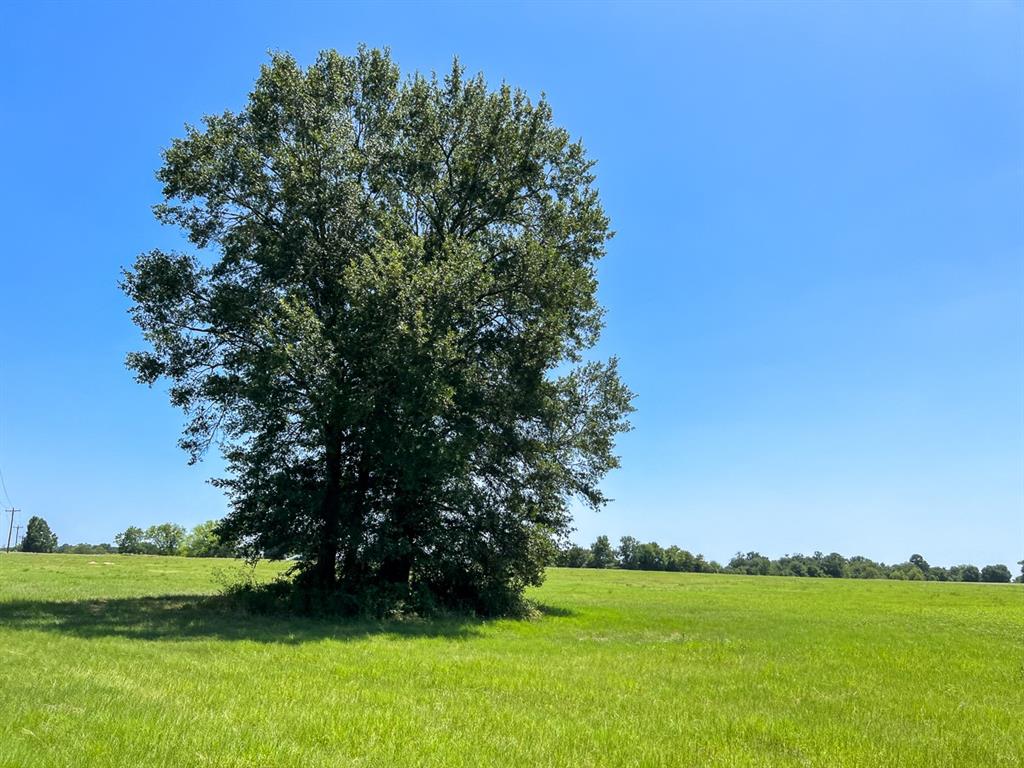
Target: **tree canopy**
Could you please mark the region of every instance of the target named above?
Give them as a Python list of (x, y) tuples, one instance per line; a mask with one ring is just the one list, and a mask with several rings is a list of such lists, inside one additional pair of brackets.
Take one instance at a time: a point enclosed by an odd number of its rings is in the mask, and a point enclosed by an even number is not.
[(151, 526), (146, 530), (144, 536), (145, 540), (152, 545), (155, 554), (166, 555), (174, 555), (178, 554), (186, 536), (186, 531), (182, 526), (172, 523), (164, 523)]
[(1008, 567), (1004, 564), (996, 564), (992, 565), (987, 565), (982, 568), (980, 574), (981, 581), (985, 582), (1002, 583), (1008, 583), (1012, 581), (1013, 577)]
[(602, 362), (585, 357), (602, 329), (595, 268), (611, 235), (583, 146), (553, 122), (550, 106), (506, 85), (490, 90), (482, 76), (467, 77), (456, 61), (446, 78), (402, 77), (387, 52), (362, 48), (352, 58), (324, 51), (308, 69), (281, 53), (264, 66), (244, 110), (209, 116), (170, 145), (159, 173), (165, 200), (155, 208), (159, 220), (182, 228), (197, 252), (152, 251), (141, 255), (122, 281), (149, 347), (127, 358), (142, 383), (170, 380), (170, 398), (188, 417), (181, 443), (195, 461), (217, 443), (227, 459), (228, 476), (215, 481), (229, 493), (231, 508), (218, 533), (250, 556), (297, 556), (297, 582), (309, 591), (350, 596), (354, 606), (391, 606), (411, 600), (497, 613), (514, 607), (526, 585), (536, 584), (569, 525), (572, 497), (595, 509), (606, 503), (598, 482), (617, 463), (613, 439), (628, 427), (631, 394), (618, 378), (615, 358)]
[(120, 554), (142, 554), (147, 552), (148, 543), (145, 539), (146, 533), (139, 526), (129, 526), (126, 530), (114, 536), (114, 540)]
[(32, 516), (27, 523), (26, 531), (21, 543), (21, 550), (25, 552), (47, 553), (52, 551), (57, 547), (58, 541), (57, 536), (53, 533), (45, 520), (38, 516)]
[(230, 545), (223, 542), (218, 534), (218, 521), (211, 520), (197, 524), (186, 538), (184, 546), (186, 554), (191, 557), (232, 557), (234, 552)]

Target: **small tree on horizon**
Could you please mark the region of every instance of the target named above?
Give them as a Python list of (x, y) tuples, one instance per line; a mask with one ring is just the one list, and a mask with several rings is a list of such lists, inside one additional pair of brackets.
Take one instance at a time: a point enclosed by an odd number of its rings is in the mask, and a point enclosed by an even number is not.
[(636, 556), (636, 552), (640, 542), (635, 538), (630, 535), (621, 537), (619, 546), (616, 551), (618, 561), (621, 567), (625, 569), (637, 569)]
[(1013, 577), (1008, 567), (1004, 564), (985, 565), (981, 570), (980, 576), (981, 582), (996, 583), (1010, 583)]
[(981, 578), (980, 570), (975, 566), (971, 564), (961, 564), (950, 569), (950, 575), (954, 581), (971, 582), (979, 582)]
[(588, 567), (601, 569), (614, 567), (616, 564), (616, 558), (614, 549), (610, 543), (608, 536), (600, 535), (591, 546)]
[(232, 547), (223, 541), (217, 533), (219, 521), (211, 520), (196, 525), (187, 536), (184, 543), (185, 554), (190, 557), (233, 557), (235, 553)]
[(572, 544), (558, 553), (555, 564), (562, 567), (575, 568), (583, 568), (589, 566), (590, 556), (590, 550), (576, 544)]
[(130, 526), (124, 531), (115, 535), (114, 540), (120, 554), (142, 554), (146, 552), (145, 532), (140, 527), (134, 526)]
[(47, 553), (53, 552), (58, 543), (57, 536), (53, 533), (45, 520), (38, 516), (32, 516), (27, 523), (25, 534), (19, 548), (24, 552)]
[(155, 549), (156, 554), (163, 555), (177, 555), (185, 539), (186, 531), (182, 526), (169, 522), (148, 527), (145, 533), (145, 538)]

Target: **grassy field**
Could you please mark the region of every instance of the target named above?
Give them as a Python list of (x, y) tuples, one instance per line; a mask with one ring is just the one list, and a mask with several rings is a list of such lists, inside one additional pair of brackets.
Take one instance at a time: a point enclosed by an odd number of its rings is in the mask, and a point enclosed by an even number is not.
[[(552, 570), (546, 585), (533, 593), (544, 614), (535, 620), (351, 623), (249, 616), (203, 599), (240, 568), (233, 562), (174, 558), (0, 554), (0, 766), (597, 766), (1024, 766), (1024, 587), (1005, 585), (795, 579), (686, 574)], [(275, 567), (261, 564), (257, 573), (270, 578)]]

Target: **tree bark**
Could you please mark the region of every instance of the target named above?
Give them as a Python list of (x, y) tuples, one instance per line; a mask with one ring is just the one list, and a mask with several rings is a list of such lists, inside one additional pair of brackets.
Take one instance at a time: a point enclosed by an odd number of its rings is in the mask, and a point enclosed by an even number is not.
[(381, 577), (384, 582), (390, 585), (408, 588), (411, 572), (412, 559), (411, 554), (405, 553), (392, 556), (385, 560), (381, 568)]
[(389, 585), (408, 589), (410, 579), (412, 562), (412, 532), (410, 528), (411, 517), (410, 512), (411, 499), (407, 497), (396, 501), (393, 514), (393, 523), (396, 534), (393, 541), (401, 548), (384, 559), (381, 566), (380, 577), (383, 582)]
[(325, 478), (326, 482), (321, 509), (321, 537), (315, 572), (316, 580), (320, 587), (326, 591), (334, 591), (337, 586), (337, 564), (339, 549), (339, 527), (341, 512), (341, 450), (340, 441), (331, 437), (325, 455)]
[(365, 453), (362, 453), (358, 461), (355, 486), (351, 493), (347, 507), (348, 511), (347, 519), (345, 520), (344, 545), (341, 555), (341, 581), (343, 586), (355, 587), (360, 579), (362, 569), (359, 560), (358, 548), (362, 540), (369, 490), (369, 468)]

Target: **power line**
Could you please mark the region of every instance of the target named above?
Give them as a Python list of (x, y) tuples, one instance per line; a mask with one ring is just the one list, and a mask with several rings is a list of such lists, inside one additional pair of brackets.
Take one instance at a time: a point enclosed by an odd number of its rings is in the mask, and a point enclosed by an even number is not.
[(3, 476), (2, 470), (0, 470), (0, 488), (2, 488), (5, 497), (9, 506), (12, 507), (14, 506), (9, 496)]

